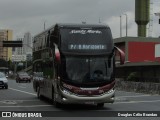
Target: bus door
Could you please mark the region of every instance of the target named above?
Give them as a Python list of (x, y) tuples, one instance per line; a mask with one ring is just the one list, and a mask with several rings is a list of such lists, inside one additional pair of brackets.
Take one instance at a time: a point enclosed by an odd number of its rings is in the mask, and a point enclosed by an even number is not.
[(51, 61), (47, 61), (49, 62), (45, 62), (43, 65), (44, 67), (43, 68), (44, 82), (43, 80), (44, 84), (44, 95), (50, 98), (52, 98), (52, 84), (54, 76), (54, 71), (53, 62)]
[(43, 61), (38, 61), (36, 62), (35, 62), (33, 66), (35, 66), (33, 68), (35, 73), (36, 72), (41, 72), (43, 74), (42, 78), (44, 78), (42, 80), (38, 79), (37, 80), (38, 85), (39, 83), (40, 89), (41, 94), (44, 94), (45, 90), (45, 86), (44, 88), (45, 84), (45, 79), (43, 72)]

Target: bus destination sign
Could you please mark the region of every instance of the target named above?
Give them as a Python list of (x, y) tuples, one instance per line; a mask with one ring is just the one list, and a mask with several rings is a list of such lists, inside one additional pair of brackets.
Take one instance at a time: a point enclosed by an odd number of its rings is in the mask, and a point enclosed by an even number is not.
[(71, 50), (106, 50), (107, 48), (107, 46), (105, 45), (100, 44), (98, 45), (88, 45), (82, 44), (84, 45), (80, 44), (76, 45), (78, 44), (71, 44), (67, 46), (69, 47), (68, 48)]

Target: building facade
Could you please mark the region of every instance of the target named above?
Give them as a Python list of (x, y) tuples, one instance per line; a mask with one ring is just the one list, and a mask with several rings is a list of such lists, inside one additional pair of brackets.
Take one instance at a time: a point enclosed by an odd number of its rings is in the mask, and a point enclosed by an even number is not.
[(31, 33), (30, 32), (26, 32), (24, 35), (23, 44), (23, 50), (24, 54), (32, 53), (32, 40)]
[(7, 61), (12, 59), (12, 48), (3, 47), (3, 41), (11, 41), (13, 38), (13, 31), (11, 30), (0, 29), (0, 59), (3, 59)]
[(26, 55), (27, 61), (31, 61), (32, 59), (32, 37), (30, 32), (26, 32), (24, 35), (24, 37), (21, 37), (17, 38), (17, 41), (22, 41), (23, 45), (23, 47), (16, 48), (14, 54), (15, 55), (22, 55), (22, 56)]
[(160, 44), (160, 38), (138, 37), (122, 37), (124, 38), (120, 38), (114, 39), (114, 41), (115, 45), (122, 49), (125, 53), (125, 60), (129, 65), (129, 63), (133, 64), (132, 63), (153, 62), (160, 62), (160, 60), (159, 56), (156, 56), (156, 54), (160, 53), (160, 50), (159, 52), (157, 48), (156, 50), (156, 46)]
[[(23, 52), (23, 47), (18, 47), (14, 49), (14, 51), (13, 55), (21, 55), (25, 52)], [(23, 44), (23, 38), (21, 37), (16, 39), (18, 40), (16, 41), (22, 41)]]
[(124, 79), (128, 80), (131, 78), (136, 78), (137, 81), (150, 82), (160, 82), (160, 38), (141, 37), (122, 37), (124, 38), (120, 38), (114, 39), (115, 46), (116, 46), (122, 49), (125, 53), (125, 64), (123, 65), (119, 65), (119, 58), (117, 54), (116, 57), (116, 62), (117, 60), (116, 69), (116, 77), (124, 78)]

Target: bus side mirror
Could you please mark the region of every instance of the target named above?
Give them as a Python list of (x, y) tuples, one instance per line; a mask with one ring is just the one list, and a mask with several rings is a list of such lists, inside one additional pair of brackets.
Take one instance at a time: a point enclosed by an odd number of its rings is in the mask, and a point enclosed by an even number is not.
[(119, 48), (115, 46), (114, 47), (115, 49), (118, 53), (120, 57), (120, 63), (121, 65), (124, 64), (125, 60), (125, 53)]

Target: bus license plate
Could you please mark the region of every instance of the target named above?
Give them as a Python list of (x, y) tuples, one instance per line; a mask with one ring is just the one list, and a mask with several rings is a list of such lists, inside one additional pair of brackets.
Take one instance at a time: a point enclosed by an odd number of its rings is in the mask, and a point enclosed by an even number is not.
[(88, 101), (90, 102), (85, 102), (85, 104), (94, 104), (94, 102), (92, 101)]

